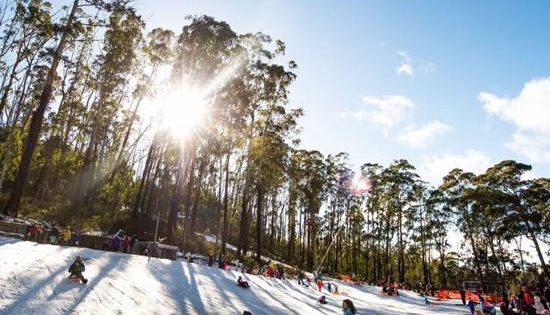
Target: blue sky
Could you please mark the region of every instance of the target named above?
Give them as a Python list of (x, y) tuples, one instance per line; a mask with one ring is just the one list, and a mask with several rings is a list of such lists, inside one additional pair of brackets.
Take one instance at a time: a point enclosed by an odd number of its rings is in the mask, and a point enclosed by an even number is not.
[(237, 33), (261, 31), (286, 42), (287, 56), (298, 63), (297, 80), (292, 88), (291, 105), (303, 107), (306, 115), (301, 119), (303, 148), (317, 149), (324, 153), (348, 152), (355, 167), (367, 162), (377, 162), (387, 165), (394, 159), (405, 158), (415, 165), (424, 178), (435, 184), (447, 171), (457, 166), (476, 173), (504, 159), (513, 159), (533, 165), (533, 176), (550, 177), (550, 40), (550, 2), (540, 1), (274, 1), (225, 1), (139, 0), (137, 5), (149, 28), (156, 27), (170, 28), (177, 33), (186, 22), (185, 16), (191, 14), (206, 14), (228, 22)]

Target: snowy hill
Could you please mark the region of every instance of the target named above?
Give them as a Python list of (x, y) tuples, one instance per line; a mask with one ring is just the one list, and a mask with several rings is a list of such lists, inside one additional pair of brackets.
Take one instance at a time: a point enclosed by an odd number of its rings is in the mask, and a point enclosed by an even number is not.
[[(465, 307), (455, 305), (457, 301), (442, 302), (438, 305), (425, 306), (422, 298), (415, 294), (404, 292), (398, 297), (388, 297), (379, 295), (379, 288), (354, 286), (339, 284), (339, 291), (347, 295), (334, 296), (324, 290), (323, 294), (327, 296), (328, 304), (321, 306), (315, 302), (321, 294), (314, 289), (302, 287), (292, 280), (280, 280), (245, 274), (243, 278), (250, 283), (251, 289), (243, 289), (236, 286), (235, 282), (240, 273), (196, 264), (86, 249), (38, 244), (0, 236), (0, 314), (242, 314), (245, 309), (255, 314), (341, 314), (340, 306), (343, 299), (350, 298), (356, 306), (359, 314), (451, 314), (470, 314)], [(82, 256), (86, 265), (85, 275), (89, 280), (87, 285), (69, 283), (63, 279), (68, 276), (67, 269), (77, 255)]]

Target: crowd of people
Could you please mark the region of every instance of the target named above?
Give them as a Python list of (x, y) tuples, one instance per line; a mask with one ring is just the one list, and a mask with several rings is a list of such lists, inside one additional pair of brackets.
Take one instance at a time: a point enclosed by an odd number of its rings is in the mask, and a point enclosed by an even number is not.
[[(55, 223), (49, 228), (37, 223), (32, 223), (26, 225), (26, 232), (24, 236), (24, 240), (33, 241), (39, 243), (46, 243), (54, 245), (69, 246), (81, 246), (82, 232), (78, 229), (73, 229), (69, 226), (63, 227)], [(150, 249), (149, 246), (140, 244), (136, 236), (124, 235), (123, 231), (120, 230), (112, 236), (104, 239), (102, 246), (102, 250), (109, 251), (127, 253), (129, 254), (154, 255), (154, 249)]]
[(264, 270), (263, 275), (269, 278), (275, 278), (283, 280), (285, 279), (285, 271), (282, 265), (280, 264), (276, 264), (273, 260), (269, 260), (266, 266), (261, 270)]
[[(520, 291), (516, 294), (511, 293), (503, 286), (500, 287), (500, 299), (503, 301), (497, 305), (503, 315), (550, 315), (550, 284), (537, 287), (534, 292), (530, 290), (528, 284), (523, 284)], [(478, 304), (482, 314), (496, 314), (497, 307), (491, 303), (481, 294), (482, 290), (478, 286), (475, 290), (478, 301), (474, 301), (470, 296), (466, 302), (466, 291), (464, 288), (460, 290), (461, 299), (463, 304), (467, 306), (471, 313), (476, 314)]]
[(35, 223), (26, 226), (25, 240), (33, 241), (41, 243), (48, 243), (54, 245), (75, 246), (79, 246), (81, 239), (81, 231), (76, 229), (72, 230), (70, 226), (63, 228), (57, 225), (52, 225), (51, 229), (47, 230), (40, 225)]
[(548, 283), (544, 286), (539, 286), (533, 291), (529, 290), (529, 287), (525, 284), (521, 287), (521, 291), (516, 294), (509, 294), (505, 291), (503, 295), (503, 301), (500, 305), (501, 312), (505, 315), (537, 315), (541, 314), (546, 315), (550, 315), (550, 284)]
[(107, 251), (120, 252), (131, 254), (141, 254), (147, 256), (151, 254), (150, 250), (148, 246), (142, 249), (136, 236), (124, 235), (121, 229), (116, 233), (115, 233), (111, 239), (105, 239), (103, 245), (102, 249)]

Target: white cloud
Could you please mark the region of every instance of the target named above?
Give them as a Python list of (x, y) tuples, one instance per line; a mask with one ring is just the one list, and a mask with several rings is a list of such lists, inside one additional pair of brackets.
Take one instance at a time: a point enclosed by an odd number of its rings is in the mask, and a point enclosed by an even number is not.
[(516, 131), (512, 136), (512, 141), (504, 145), (512, 150), (521, 154), (531, 161), (535, 162), (544, 161), (550, 161), (550, 141), (549, 136), (545, 136), (541, 134), (528, 133), (520, 131)]
[(396, 69), (396, 73), (399, 75), (404, 75), (411, 76), (414, 74), (414, 70), (412, 65), (412, 61), (413, 61), (407, 51), (398, 51), (397, 54), (402, 57), (403, 60), (400, 66)]
[(397, 51), (397, 54), (403, 58), (406, 63), (408, 63), (412, 62), (412, 58), (411, 57), (407, 51)]
[[(371, 96), (364, 96), (362, 99), (367, 108), (356, 111), (346, 111), (341, 114), (342, 117), (351, 117), (358, 120), (370, 122), (383, 127), (383, 132), (387, 135), (389, 130), (396, 128), (398, 132), (397, 140), (401, 141), (414, 148), (424, 147), (433, 142), (436, 136), (449, 132), (453, 128), (437, 119), (424, 125), (416, 127), (414, 123), (413, 114), (416, 105), (407, 97), (399, 95), (392, 95), (379, 97)], [(403, 129), (404, 122), (410, 124)]]
[(397, 51), (396, 53), (402, 58), (400, 65), (396, 69), (396, 74), (400, 76), (412, 76), (416, 73), (429, 74), (434, 74), (436, 71), (436, 64), (432, 62), (419, 60), (421, 61), (416, 60), (406, 51)]
[(414, 73), (414, 71), (411, 65), (406, 63), (402, 63), (396, 70), (397, 74), (399, 75), (403, 75), (412, 76)]
[(398, 95), (394, 95), (392, 96), (386, 96), (380, 97), (368, 96), (362, 97), (363, 102), (371, 109), (364, 109), (357, 111), (347, 111), (342, 115), (345, 117), (350, 116), (356, 119), (371, 122), (380, 125), (385, 128), (386, 131), (399, 124), (408, 117), (411, 109), (415, 107), (414, 102), (406, 97)]
[(535, 172), (531, 171), (526, 171), (528, 172), (523, 173), (521, 177), (522, 180), (529, 180), (539, 178), (539, 177)]
[(417, 148), (421, 147), (425, 147), (433, 142), (436, 136), (444, 134), (452, 130), (452, 126), (439, 121), (440, 120), (435, 120), (417, 128), (413, 126), (408, 127), (399, 135), (398, 139), (411, 147)]
[(450, 155), (434, 155), (424, 158), (424, 162), (418, 171), (422, 178), (430, 182), (432, 185), (437, 186), (442, 182), (442, 178), (448, 174), (452, 169), (457, 168), (477, 174), (484, 172), (491, 166), (491, 160), (487, 154), (477, 150), (467, 150), (466, 154)]
[(505, 121), (511, 122), (516, 128), (511, 141), (505, 145), (511, 149), (523, 155), (532, 161), (550, 161), (550, 78), (543, 78), (530, 81), (525, 84), (520, 94), (514, 98), (499, 97), (493, 94), (486, 92), (481, 92), (477, 98), (483, 105), (484, 110), (488, 113), (498, 117)]

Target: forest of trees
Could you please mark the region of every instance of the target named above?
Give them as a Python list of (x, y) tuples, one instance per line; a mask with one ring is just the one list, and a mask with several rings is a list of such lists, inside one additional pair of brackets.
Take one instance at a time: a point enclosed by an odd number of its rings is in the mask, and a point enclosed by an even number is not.
[[(262, 33), (236, 34), (227, 23), (208, 16), (191, 16), (178, 32), (147, 26), (129, 0), (72, 0), (62, 9), (42, 0), (9, 0), (0, 2), (0, 211), (6, 215), (37, 218), (92, 230), (110, 231), (123, 228), (145, 239), (152, 239), (159, 214), (159, 236), (169, 243), (191, 250), (200, 250), (198, 232), (216, 235), (221, 241), (214, 254), (234, 255), (248, 264), (255, 265), (263, 254), (309, 270), (321, 269), (328, 274), (349, 274), (362, 279), (392, 278), (401, 282), (430, 282), (439, 287), (455, 287), (464, 280), (503, 281), (514, 283), (550, 276), (550, 268), (543, 244), (550, 245), (550, 178), (524, 179), (531, 166), (510, 160), (500, 162), (479, 175), (456, 169), (451, 171), (437, 188), (422, 180), (407, 160), (397, 159), (388, 166), (366, 162), (357, 173), (351, 169), (347, 153), (325, 155), (318, 151), (300, 149), (299, 120), (304, 111), (289, 104), (289, 93), (298, 65), (285, 56), (285, 43)], [(160, 96), (162, 75), (167, 72), (172, 84), (200, 89), (217, 82), (204, 98), (210, 113), (197, 129), (184, 138), (162, 130), (143, 114), (143, 105)], [(461, 237), (461, 249), (450, 247), (451, 237)], [(237, 253), (229, 253), (227, 243), (238, 246)], [(533, 245), (536, 257), (526, 256)]]

